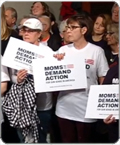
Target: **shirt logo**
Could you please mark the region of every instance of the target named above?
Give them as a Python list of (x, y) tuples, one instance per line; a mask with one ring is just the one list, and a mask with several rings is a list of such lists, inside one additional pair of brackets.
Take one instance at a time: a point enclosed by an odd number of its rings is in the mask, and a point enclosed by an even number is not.
[(88, 64), (94, 65), (94, 60), (91, 59), (87, 59), (84, 61)]

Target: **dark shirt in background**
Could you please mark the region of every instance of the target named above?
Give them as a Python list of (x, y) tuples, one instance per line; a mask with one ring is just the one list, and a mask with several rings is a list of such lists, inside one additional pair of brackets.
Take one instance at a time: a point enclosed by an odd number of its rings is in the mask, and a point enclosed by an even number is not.
[[(12, 30), (11, 34), (8, 38), (7, 40), (1, 40), (1, 55), (3, 56), (7, 45), (9, 41), (10, 37), (15, 37), (13, 38), (21, 39), (22, 41), (22, 37), (18, 35), (18, 32), (14, 30)], [(14, 44), (13, 43), (13, 45), (14, 45)]]

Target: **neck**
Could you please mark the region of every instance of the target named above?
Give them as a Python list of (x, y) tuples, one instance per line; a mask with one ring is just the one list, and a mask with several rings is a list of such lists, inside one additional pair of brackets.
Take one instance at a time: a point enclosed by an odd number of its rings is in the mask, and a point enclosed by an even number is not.
[(80, 49), (84, 48), (87, 44), (88, 42), (83, 38), (78, 41), (74, 42), (74, 45), (76, 49)]
[(94, 34), (92, 37), (92, 38), (94, 41), (98, 41), (102, 40), (103, 36), (103, 34), (99, 35), (98, 34)]
[(35, 45), (39, 46), (39, 41), (34, 42), (36, 43), (32, 43)]
[(119, 51), (118, 44), (114, 45), (109, 46), (111, 47), (111, 51), (114, 53), (118, 53)]
[(66, 45), (70, 43), (66, 41), (63, 41), (64, 45)]
[(12, 29), (15, 25), (16, 24), (11, 24), (10, 28), (11, 27)]
[(50, 33), (48, 32), (43, 32), (42, 35), (42, 41), (43, 41), (48, 38), (50, 37)]

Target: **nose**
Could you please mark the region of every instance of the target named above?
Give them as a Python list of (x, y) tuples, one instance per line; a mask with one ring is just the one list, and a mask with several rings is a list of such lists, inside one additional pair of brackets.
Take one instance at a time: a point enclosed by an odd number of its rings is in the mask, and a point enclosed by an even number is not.
[(100, 25), (95, 26), (99, 29), (100, 27)]
[(109, 38), (109, 34), (106, 34), (106, 39)]

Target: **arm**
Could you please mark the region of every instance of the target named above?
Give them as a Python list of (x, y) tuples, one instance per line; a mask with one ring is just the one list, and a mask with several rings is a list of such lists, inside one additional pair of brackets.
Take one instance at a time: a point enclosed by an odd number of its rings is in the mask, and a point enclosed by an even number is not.
[(97, 61), (97, 68), (98, 80), (100, 84), (102, 84), (107, 73), (109, 69), (107, 61), (103, 50), (101, 49), (103, 48), (101, 48), (98, 54)]
[(106, 78), (104, 77), (99, 77), (98, 79), (100, 84), (103, 84), (104, 79)]
[(7, 82), (1, 82), (1, 96), (3, 96), (7, 89)]

